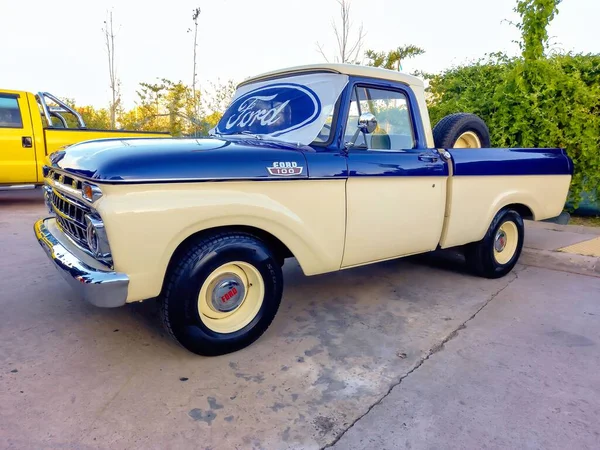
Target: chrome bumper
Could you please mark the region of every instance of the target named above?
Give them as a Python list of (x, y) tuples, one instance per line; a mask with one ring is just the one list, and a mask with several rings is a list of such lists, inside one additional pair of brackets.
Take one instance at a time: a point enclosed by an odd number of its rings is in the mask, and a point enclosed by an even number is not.
[(54, 218), (46, 218), (35, 222), (34, 229), (37, 240), (53, 262), (65, 280), (88, 302), (99, 307), (116, 307), (124, 305), (127, 297), (129, 278), (125, 274), (103, 269), (99, 267), (92, 267), (70, 252), (51, 232), (48, 227), (49, 221), (54, 221)]

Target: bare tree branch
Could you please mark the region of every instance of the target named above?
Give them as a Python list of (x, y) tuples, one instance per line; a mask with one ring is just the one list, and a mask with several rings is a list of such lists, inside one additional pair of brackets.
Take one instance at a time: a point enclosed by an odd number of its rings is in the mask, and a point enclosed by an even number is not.
[[(337, 53), (333, 58), (334, 61), (344, 63), (356, 63), (361, 52), (365, 35), (362, 22), (354, 39), (352, 39), (353, 29), (353, 24), (351, 18), (351, 0), (335, 0), (339, 6), (339, 16), (341, 23), (338, 25), (335, 20), (332, 20), (332, 27), (337, 46)], [(317, 43), (317, 49), (327, 62), (329, 61), (321, 45)]]
[[(198, 43), (197, 45), (198, 33), (198, 20), (202, 8), (198, 7), (193, 10), (192, 18), (194, 25), (194, 34), (193, 57), (193, 68), (192, 91), (192, 102), (194, 114), (198, 117), (199, 113), (200, 103), (197, 96), (197, 51)], [(188, 32), (192, 30), (188, 30)]]
[(357, 40), (348, 53), (348, 62), (356, 62), (361, 51), (362, 50), (363, 42), (365, 35), (363, 31), (363, 26), (362, 23), (359, 29)]
[(116, 128), (116, 114), (121, 102), (120, 91), (120, 82), (118, 78), (115, 63), (115, 39), (116, 35), (114, 31), (113, 18), (113, 14), (112, 10), (107, 13), (107, 20), (104, 21), (104, 26), (103, 30), (105, 37), (105, 42), (108, 58), (109, 77), (111, 93), (110, 112), (110, 125), (112, 129)]
[(197, 74), (196, 70), (197, 66), (197, 46), (198, 24), (198, 18), (201, 12), (200, 7), (194, 9), (192, 17), (194, 24), (194, 36), (193, 59), (193, 78), (192, 87), (194, 100), (196, 98), (196, 94)]
[(323, 57), (328, 64), (329, 62), (329, 60), (325, 53), (321, 44), (317, 42), (316, 45), (319, 52)]

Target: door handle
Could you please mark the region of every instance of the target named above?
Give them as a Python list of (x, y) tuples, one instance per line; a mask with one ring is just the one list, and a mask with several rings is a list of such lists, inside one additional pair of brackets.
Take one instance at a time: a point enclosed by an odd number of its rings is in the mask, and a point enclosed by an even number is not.
[(420, 161), (429, 162), (436, 162), (438, 161), (438, 157), (436, 155), (428, 153), (421, 153), (423, 154), (419, 154), (418, 158)]
[(32, 148), (32, 137), (28, 136), (23, 136), (22, 139), (22, 147), (25, 148)]

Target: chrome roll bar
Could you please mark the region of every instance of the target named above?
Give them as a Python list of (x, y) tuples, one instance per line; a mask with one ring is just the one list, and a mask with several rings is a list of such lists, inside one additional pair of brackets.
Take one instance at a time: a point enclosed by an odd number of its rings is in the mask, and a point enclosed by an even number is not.
[[(47, 122), (49, 127), (53, 127), (52, 117), (55, 117), (60, 120), (65, 128), (67, 128), (67, 123), (65, 119), (60, 113), (68, 113), (76, 117), (78, 124), (78, 128), (84, 129), (87, 128), (82, 116), (75, 110), (59, 99), (48, 92), (38, 92), (37, 97), (38, 100), (42, 109), (42, 112)], [(49, 99), (57, 105), (57, 107), (49, 107), (45, 99)]]

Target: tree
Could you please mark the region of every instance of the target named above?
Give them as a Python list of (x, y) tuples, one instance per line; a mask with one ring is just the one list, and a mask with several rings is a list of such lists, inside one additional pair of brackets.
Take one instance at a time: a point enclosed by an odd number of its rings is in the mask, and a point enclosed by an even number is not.
[(206, 133), (217, 125), (227, 107), (230, 103), (236, 90), (236, 85), (233, 80), (229, 80), (223, 84), (219, 81), (216, 83), (210, 83), (211, 87), (210, 93), (205, 91), (203, 105), (203, 110), (204, 114), (202, 120), (204, 133)]
[(104, 22), (103, 32), (105, 37), (105, 42), (108, 58), (109, 80), (110, 78), (111, 101), (109, 106), (110, 116), (110, 127), (114, 129), (116, 126), (116, 120), (117, 112), (120, 106), (121, 101), (120, 86), (120, 82), (118, 78), (115, 63), (115, 35), (113, 23), (113, 12), (109, 11), (107, 19)]
[[(192, 97), (195, 102), (196, 96), (197, 72), (196, 73), (197, 66), (197, 46), (198, 24), (198, 19), (201, 12), (200, 6), (193, 10), (192, 18), (194, 25), (194, 35), (193, 58), (193, 67), (192, 90)], [(198, 105), (196, 102), (195, 109), (195, 114), (198, 115)], [(188, 29), (188, 32), (191, 32), (191, 29)]]
[(544, 51), (548, 43), (548, 34), (547, 29), (550, 23), (558, 12), (558, 6), (563, 0), (519, 0), (514, 10), (521, 16), (521, 21), (515, 25), (521, 32), (522, 36), (522, 40), (519, 44), (522, 51), (522, 56), (526, 61), (541, 59), (544, 55)]
[(77, 106), (75, 108), (82, 117), (88, 129), (99, 129), (103, 130), (108, 129), (114, 129), (114, 127), (111, 127), (111, 122), (110, 111), (104, 108), (96, 109), (92, 106)]
[[(60, 100), (80, 114), (84, 121), (88, 129), (98, 129), (103, 130), (110, 129), (110, 115), (108, 110), (104, 108), (96, 109), (92, 106), (78, 106), (73, 98), (61, 98)], [(62, 112), (61, 115), (65, 120), (68, 128), (75, 129), (79, 128), (79, 124), (77, 118), (72, 114)], [(63, 126), (62, 122), (58, 119), (54, 118), (54, 125)], [(47, 106), (58, 106), (54, 102), (50, 102)]]
[[(340, 7), (340, 14), (341, 24), (339, 25), (332, 19), (332, 26), (336, 40), (337, 46), (337, 53), (333, 58), (334, 62), (349, 63), (358, 63), (358, 57), (361, 52), (365, 35), (362, 23), (360, 25), (356, 34), (353, 38), (353, 24), (351, 18), (351, 0), (336, 0)], [(319, 52), (328, 63), (329, 59), (326, 55), (323, 46), (317, 42), (316, 44)]]
[(120, 123), (127, 129), (147, 131), (166, 131), (175, 136), (196, 136), (208, 133), (209, 129), (215, 126), (229, 103), (235, 89), (235, 85), (232, 80), (224, 84), (218, 83), (211, 83), (212, 91), (201, 96), (199, 91), (193, 96), (192, 87), (179, 82), (175, 82), (163, 78), (154, 83), (140, 83), (140, 88), (137, 92), (138, 99), (133, 110), (123, 113), (119, 118)]
[(368, 60), (367, 66), (381, 67), (392, 70), (396, 70), (398, 71), (402, 70), (402, 61), (411, 58), (424, 54), (425, 50), (419, 47), (412, 45), (404, 45), (388, 52), (377, 52), (373, 50), (366, 50), (365, 55)]

